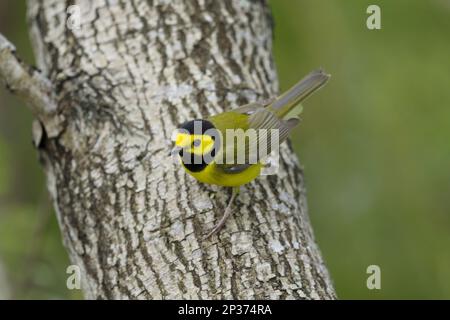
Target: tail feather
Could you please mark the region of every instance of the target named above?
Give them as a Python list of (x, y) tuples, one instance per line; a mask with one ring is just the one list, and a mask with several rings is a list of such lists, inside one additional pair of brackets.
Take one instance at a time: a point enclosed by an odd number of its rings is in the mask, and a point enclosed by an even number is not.
[(297, 116), (301, 113), (302, 109), (301, 105), (295, 108), (299, 103), (303, 101), (313, 93), (323, 86), (327, 82), (330, 77), (331, 76), (327, 74), (321, 69), (312, 72), (286, 92), (277, 98), (270, 106), (271, 110), (280, 118), (287, 119), (291, 117)]

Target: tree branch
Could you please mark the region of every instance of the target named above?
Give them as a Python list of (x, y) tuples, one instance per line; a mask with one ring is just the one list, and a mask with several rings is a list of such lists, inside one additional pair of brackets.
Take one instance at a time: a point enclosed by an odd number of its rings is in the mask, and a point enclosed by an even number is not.
[(34, 116), (39, 119), (44, 126), (49, 137), (55, 137), (60, 131), (60, 124), (61, 120), (57, 114), (57, 104), (55, 99), (50, 81), (46, 78), (36, 69), (27, 65), (20, 59), (16, 53), (15, 47), (0, 33), (0, 80), (10, 92), (23, 99), (30, 108)]

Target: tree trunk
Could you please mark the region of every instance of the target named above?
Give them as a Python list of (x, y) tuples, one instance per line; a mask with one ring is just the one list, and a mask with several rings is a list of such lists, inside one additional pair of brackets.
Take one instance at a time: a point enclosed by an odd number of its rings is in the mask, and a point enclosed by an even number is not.
[(65, 2), (30, 0), (28, 14), (32, 39), (39, 68), (52, 84), (61, 130), (49, 135), (45, 118), (37, 128), (35, 140), (45, 171), (64, 240), (72, 262), (81, 268), (83, 290), (87, 298), (176, 299), (269, 299), (333, 299), (335, 295), (329, 276), (314, 240), (308, 217), (302, 172), (296, 157), (289, 146), (282, 146), (280, 170), (277, 176), (263, 177), (245, 187), (234, 206), (234, 214), (219, 235), (205, 241), (201, 238), (221, 216), (231, 193), (226, 189), (202, 184), (189, 177), (167, 155), (171, 146), (171, 133), (181, 122), (221, 112), (249, 102), (275, 96), (279, 87), (272, 57), (272, 20), (266, 1), (213, 1), (209, 0), (175, 1), (74, 1), (81, 11), (81, 28), (67, 28), (69, 15)]

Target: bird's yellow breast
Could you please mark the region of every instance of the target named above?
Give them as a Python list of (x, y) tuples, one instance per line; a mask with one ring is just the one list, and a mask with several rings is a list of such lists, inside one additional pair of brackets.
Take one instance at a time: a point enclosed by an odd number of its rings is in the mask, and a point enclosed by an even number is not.
[(242, 172), (236, 173), (228, 173), (224, 172), (221, 168), (214, 163), (211, 163), (203, 170), (199, 172), (193, 172), (189, 170), (183, 166), (188, 173), (195, 178), (200, 181), (205, 183), (223, 186), (231, 187), (235, 187), (243, 185), (249, 183), (260, 175), (262, 165), (258, 163), (250, 166)]

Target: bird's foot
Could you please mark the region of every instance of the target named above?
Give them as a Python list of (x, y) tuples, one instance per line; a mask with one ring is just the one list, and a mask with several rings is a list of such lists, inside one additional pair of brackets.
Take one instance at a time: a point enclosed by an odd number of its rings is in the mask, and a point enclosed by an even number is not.
[(239, 192), (239, 187), (234, 187), (233, 190), (231, 198), (220, 221), (216, 224), (208, 234), (203, 237), (203, 241), (204, 240), (219, 232), (223, 227), (225, 223), (229, 217), (232, 213), (232, 204), (234, 201)]
[(264, 106), (270, 105), (272, 103), (276, 100), (276, 97), (270, 97), (272, 98), (268, 98), (260, 100), (259, 103)]

